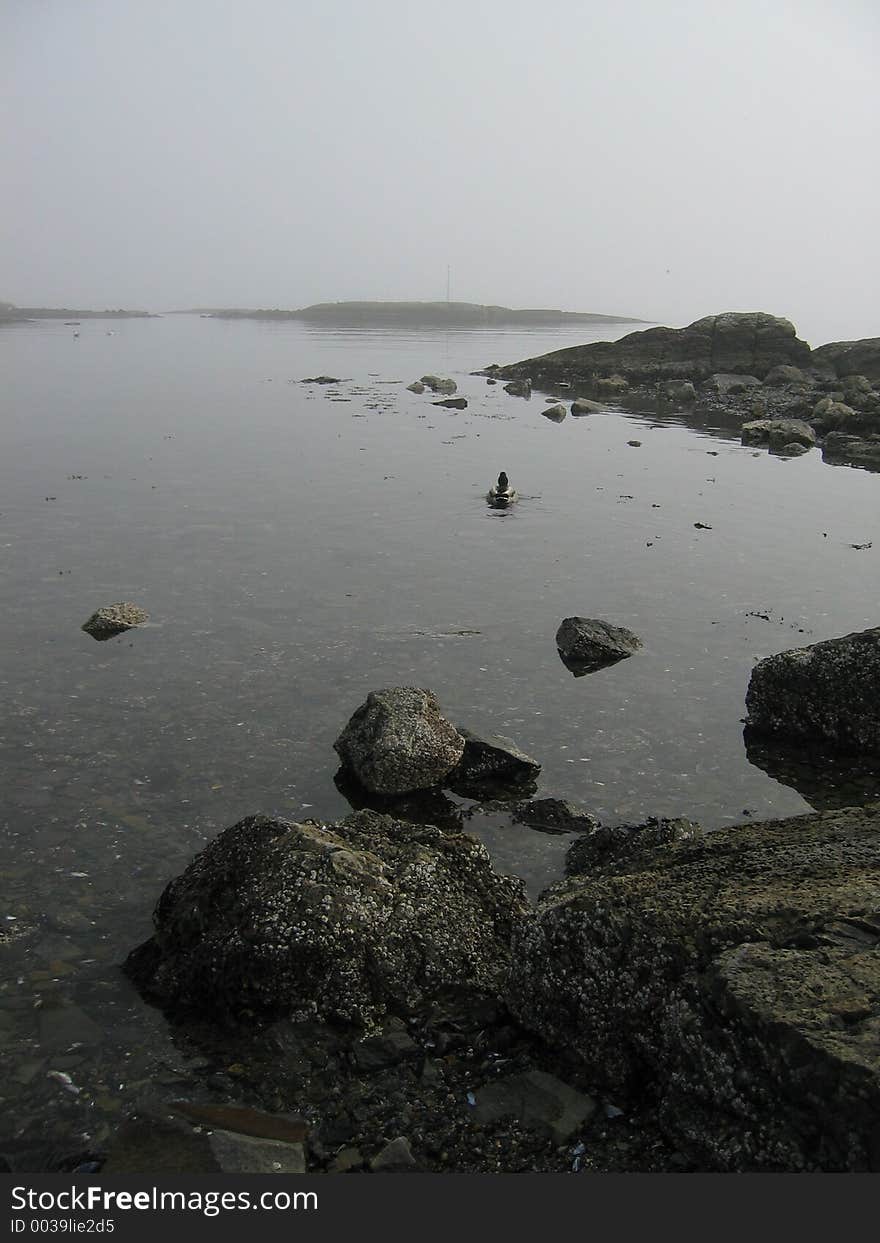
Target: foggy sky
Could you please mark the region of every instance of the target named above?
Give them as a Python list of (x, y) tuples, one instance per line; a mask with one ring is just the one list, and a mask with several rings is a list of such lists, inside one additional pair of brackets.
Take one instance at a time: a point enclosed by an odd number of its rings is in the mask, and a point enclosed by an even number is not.
[(880, 107), (880, 6), (873, 0), (449, 0), (100, 0), (0, 0), (0, 178), (0, 298), (26, 305), (167, 309), (194, 306), (295, 307), (330, 299), (445, 299), (449, 264), (454, 300), (616, 313), (677, 325), (722, 310), (764, 310), (790, 317), (810, 344), (880, 334), (878, 235)]

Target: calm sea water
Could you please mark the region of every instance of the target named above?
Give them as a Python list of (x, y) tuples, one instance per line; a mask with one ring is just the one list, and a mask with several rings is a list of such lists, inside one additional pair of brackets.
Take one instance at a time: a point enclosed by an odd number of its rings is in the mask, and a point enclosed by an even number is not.
[[(767, 654), (877, 624), (880, 476), (823, 464), (817, 451), (790, 461), (741, 447), (735, 432), (643, 408), (548, 422), (540, 393), (526, 403), (468, 372), (631, 329), (458, 332), (351, 332), (176, 316), (146, 321), (83, 322), (78, 340), (59, 322), (0, 329), (4, 397), (0, 424), (1, 750), (0, 1061), (4, 1119), (0, 1149), (53, 1135), (62, 1148), (100, 1143), (109, 1125), (144, 1097), (197, 1090), (202, 1067), (171, 1042), (162, 1019), (128, 988), (116, 966), (150, 931), (150, 912), (162, 888), (215, 833), (256, 810), (292, 817), (338, 818), (350, 809), (334, 784), (333, 739), (370, 689), (403, 683), (431, 687), (454, 722), (510, 737), (544, 764), (540, 792), (578, 800), (607, 821), (687, 814), (711, 828), (756, 816), (795, 814), (838, 797), (808, 762), (769, 765), (787, 785), (748, 760), (741, 733), (751, 665)], [(575, 680), (558, 659), (553, 636), (569, 614), (599, 617), (636, 631), (645, 649), (615, 667)], [(523, 875), (533, 893), (559, 874), (567, 840), (511, 827), (503, 815), (471, 819), (501, 869)], [(99, 644), (79, 628), (99, 605), (129, 599), (150, 612), (147, 627)], [(404, 387), (426, 371), (454, 377), (470, 406), (449, 412)], [(483, 494), (503, 468), (522, 497), (509, 512), (489, 511)], [(333, 387), (305, 386), (300, 379), (324, 373), (341, 378)], [(872, 774), (859, 774), (861, 795), (880, 789)]]

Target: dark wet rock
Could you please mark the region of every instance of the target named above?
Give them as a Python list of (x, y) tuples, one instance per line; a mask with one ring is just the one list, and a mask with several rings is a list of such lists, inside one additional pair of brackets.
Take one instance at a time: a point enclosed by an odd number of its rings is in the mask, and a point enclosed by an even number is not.
[(669, 400), (675, 402), (695, 402), (697, 395), (694, 384), (688, 380), (674, 380), (663, 383), (662, 393)]
[(631, 868), (635, 860), (643, 860), (660, 846), (679, 841), (689, 841), (701, 836), (704, 830), (696, 823), (685, 818), (650, 818), (637, 825), (625, 824), (597, 827), (575, 841), (570, 848), (566, 857), (565, 868), (567, 875), (585, 874), (597, 869), (605, 871)]
[(414, 381), (413, 383), (407, 386), (407, 390), (417, 394), (421, 394), (424, 393), (426, 386), (422, 381)]
[(387, 1144), (369, 1163), (370, 1170), (375, 1173), (385, 1173), (415, 1171), (417, 1167), (417, 1163), (411, 1149), (409, 1141), (406, 1137), (399, 1136)]
[(598, 1106), (593, 1098), (578, 1091), (553, 1075), (541, 1070), (531, 1070), (521, 1074), (509, 1076), (487, 1083), (475, 1093), (476, 1103), (470, 1115), (474, 1122), (484, 1125), (508, 1119), (547, 1133), (556, 1145), (563, 1145), (582, 1129), (592, 1118)]
[(185, 1124), (172, 1122), (157, 1118), (139, 1117), (123, 1124), (109, 1141), (107, 1158), (103, 1165), (102, 1174), (117, 1175), (133, 1174), (156, 1175), (171, 1174), (184, 1175), (222, 1172), (219, 1160), (212, 1150), (208, 1134), (195, 1132)]
[(111, 1138), (107, 1157), (102, 1169), (103, 1174), (117, 1175), (126, 1174), (300, 1174), (305, 1172), (305, 1154), (302, 1142), (285, 1142), (217, 1128), (207, 1129), (207, 1123), (197, 1133), (184, 1123), (149, 1115), (125, 1122)]
[(744, 424), (741, 430), (742, 445), (767, 445), (774, 450), (782, 449), (787, 444), (797, 443), (808, 448), (816, 444), (816, 435), (812, 428), (804, 421), (792, 419), (767, 419), (754, 421)]
[(148, 621), (148, 614), (138, 606), (129, 602), (119, 602), (99, 608), (80, 628), (98, 641), (104, 641)]
[(820, 347), (812, 352), (813, 365), (825, 365), (832, 369), (836, 376), (841, 377), (858, 374), (866, 377), (875, 382), (880, 381), (880, 337), (849, 342), (835, 342)]
[(443, 399), (432, 403), (433, 405), (453, 409), (466, 409), (468, 405), (467, 399), (463, 397)]
[(542, 415), (548, 419), (555, 422), (560, 423), (566, 418), (568, 412), (565, 406), (560, 403), (549, 406), (541, 411)]
[(560, 656), (567, 668), (577, 676), (604, 668), (634, 654), (642, 645), (640, 639), (629, 630), (600, 620), (574, 616), (563, 620), (556, 634), (556, 644)]
[(433, 824), (459, 833), (462, 829), (462, 809), (438, 789), (418, 790), (396, 795), (384, 795), (367, 790), (352, 771), (343, 764), (334, 775), (334, 784), (354, 810), (370, 809), (418, 824)]
[(248, 1018), (339, 1021), (370, 1029), (389, 1013), (405, 1016), (445, 989), (468, 999), (497, 994), (506, 980), (513, 924), (528, 915), (521, 882), (494, 874), (485, 848), (472, 838), (363, 811), (336, 825), (297, 824), (261, 816), (247, 818), (214, 839), (163, 893), (154, 912), (154, 937), (129, 955), (124, 967), (145, 994), (174, 1016), (203, 1015), (215, 1022), (228, 1023)]
[(788, 457), (799, 457), (809, 452), (808, 447), (801, 443), (797, 442), (790, 442), (774, 450), (778, 455)]
[(544, 893), (535, 921), (522, 924), (515, 935), (510, 1005), (522, 1021), (556, 1047), (578, 1051), (615, 1102), (655, 1100), (662, 1131), (701, 1170), (877, 1170), (880, 1088), (880, 804), (866, 807), (719, 830), (695, 840), (674, 842), (612, 868), (570, 878)]
[(331, 385), (340, 383), (341, 382), (339, 378), (324, 375), (320, 375), (316, 377), (306, 378), (301, 381), (301, 383), (306, 384)]
[(382, 794), (397, 794), (439, 785), (461, 759), (465, 745), (464, 739), (449, 721), (442, 716), (437, 700), (430, 690), (412, 687), (395, 687), (372, 692), (354, 714), (333, 745), (343, 762), (366, 789)]
[(727, 373), (717, 373), (710, 376), (706, 383), (708, 388), (723, 397), (744, 393), (749, 390), (760, 386), (761, 382), (756, 376)]
[(501, 792), (533, 787), (541, 769), (540, 763), (524, 752), (510, 739), (498, 736), (482, 736), (460, 727), (458, 732), (466, 739), (462, 758), (446, 779), (445, 785), (466, 797), (491, 797)]
[(401, 1020), (393, 1018), (385, 1023), (381, 1031), (357, 1043), (353, 1050), (353, 1060), (360, 1071), (368, 1073), (372, 1071), (392, 1066), (422, 1056), (422, 1049), (410, 1036), (406, 1026)]
[(746, 698), (748, 724), (757, 733), (769, 733), (791, 738), (822, 740), (843, 751), (862, 751), (880, 755), (880, 628), (874, 628), (798, 649), (782, 652), (760, 661), (752, 671)]
[(576, 417), (602, 412), (604, 407), (599, 403), (586, 398), (578, 398), (571, 404), (571, 414)]
[(642, 442), (637, 440), (629, 440), (626, 444), (630, 447), (641, 447)]
[(840, 432), (831, 431), (823, 440), (822, 449), (823, 460), (830, 462), (862, 467), (872, 471), (880, 471), (880, 436), (865, 438)]
[(761, 378), (777, 365), (809, 366), (811, 354), (808, 344), (798, 339), (790, 321), (763, 313), (728, 313), (705, 317), (680, 330), (660, 327), (632, 333), (614, 342), (600, 342), (564, 349), (502, 368), (500, 373), (508, 380), (529, 375), (534, 383), (550, 384), (562, 380), (590, 383), (605, 376), (619, 375), (631, 383), (657, 385), (672, 379), (684, 379), (698, 383), (717, 373), (733, 373)]
[(532, 385), (530, 379), (524, 377), (524, 379), (512, 381), (504, 386), (504, 391), (513, 396), (530, 397)]
[(520, 802), (512, 810), (513, 818), (516, 822), (525, 824), (532, 828), (554, 833), (587, 832), (597, 829), (599, 825), (597, 818), (588, 811), (569, 800), (549, 797)]

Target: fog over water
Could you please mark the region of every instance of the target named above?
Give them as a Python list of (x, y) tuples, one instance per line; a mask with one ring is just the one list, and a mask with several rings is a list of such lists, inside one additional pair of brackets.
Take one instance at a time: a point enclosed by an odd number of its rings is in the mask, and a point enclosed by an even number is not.
[(298, 306), (335, 299), (443, 299), (449, 282), (455, 300), (602, 312), (677, 324), (724, 310), (763, 310), (790, 317), (809, 343), (877, 335), (878, 52), (880, 11), (871, 0), (719, 3), (715, 0), (521, 3), (449, 0), (443, 7), (405, 2), (158, 0), (145, 5), (117, 0), (4, 0), (0, 6), (0, 79), (6, 123), (0, 141), (4, 209), (0, 232), (0, 297), (24, 305), (141, 307), (158, 311), (190, 306)]

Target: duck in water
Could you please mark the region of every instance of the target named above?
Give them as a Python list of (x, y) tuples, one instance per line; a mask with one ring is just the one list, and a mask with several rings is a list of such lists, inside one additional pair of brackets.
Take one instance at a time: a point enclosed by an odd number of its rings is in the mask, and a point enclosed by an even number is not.
[(497, 482), (487, 493), (487, 499), (490, 504), (496, 507), (506, 507), (517, 499), (518, 493), (510, 486), (507, 473), (503, 471), (499, 474)]

